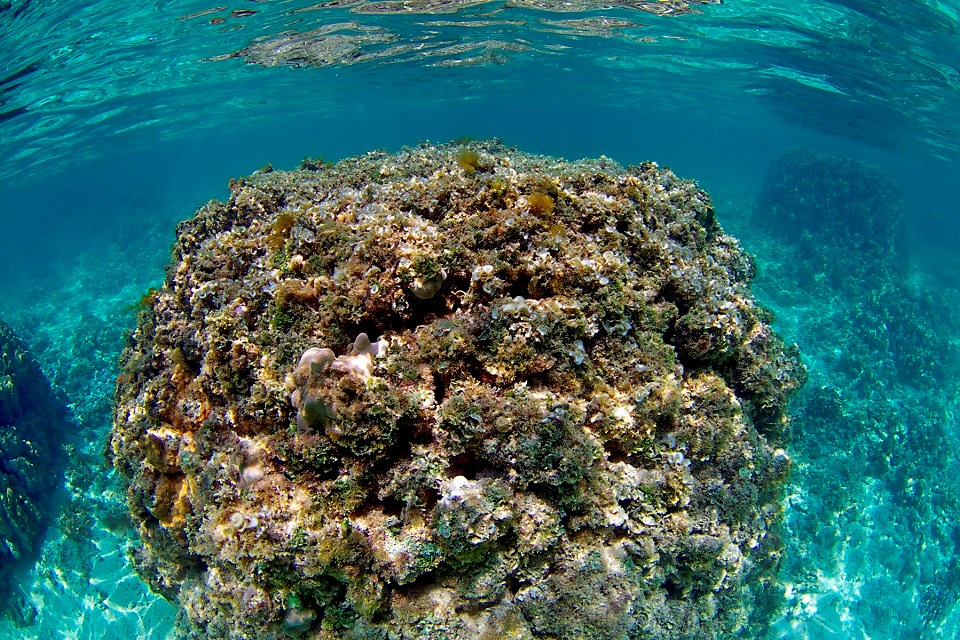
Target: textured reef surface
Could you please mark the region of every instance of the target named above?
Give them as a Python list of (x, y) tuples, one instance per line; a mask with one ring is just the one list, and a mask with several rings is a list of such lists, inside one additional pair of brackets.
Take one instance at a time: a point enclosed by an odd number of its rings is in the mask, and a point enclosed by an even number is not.
[(13, 578), (30, 567), (35, 560), (51, 519), (57, 487), (61, 484), (65, 459), (63, 446), (67, 431), (67, 410), (62, 398), (54, 392), (37, 363), (24, 344), (5, 323), (0, 322), (0, 542), (0, 591), (3, 595), (2, 614), (14, 617), (18, 624), (30, 624), (37, 612), (25, 603), (22, 593)]
[(785, 405), (806, 377), (794, 347), (785, 348), (748, 290), (754, 263), (715, 221), (710, 199), (696, 185), (650, 163), (626, 169), (607, 159), (573, 162), (528, 155), (492, 142), (372, 153), (331, 165), (306, 160), (297, 172), (263, 170), (232, 183), (228, 203), (210, 202), (180, 226), (165, 285), (149, 295), (122, 360), (110, 457), (129, 482), (129, 502), (142, 541), (134, 560), (142, 577), (182, 609), (180, 628), (188, 638), (722, 638), (771, 613), (783, 596), (775, 580), (782, 553), (782, 492), (792, 462), (782, 448), (790, 432)]

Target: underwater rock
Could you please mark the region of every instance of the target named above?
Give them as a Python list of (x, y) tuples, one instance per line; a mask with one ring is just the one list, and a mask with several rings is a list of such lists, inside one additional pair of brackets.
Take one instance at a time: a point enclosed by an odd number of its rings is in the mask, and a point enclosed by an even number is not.
[(808, 276), (819, 283), (825, 276), (834, 285), (844, 284), (852, 288), (874, 286), (902, 270), (905, 263), (903, 216), (901, 197), (894, 177), (871, 165), (859, 161), (796, 148), (783, 154), (772, 162), (754, 207), (754, 221), (759, 227), (796, 248), (815, 272)]
[(625, 169), (605, 158), (575, 162), (529, 155), (492, 142), (469, 145), (474, 162), (464, 169), (462, 147), (425, 145), (391, 155), (381, 152), (290, 172), (267, 169), (232, 183), (229, 202), (211, 202), (181, 225), (165, 285), (151, 298), (122, 357), (111, 449), (112, 464), (129, 480), (129, 503), (143, 543), (134, 556), (140, 576), (183, 609), (189, 637), (220, 638), (700, 638), (723, 638), (746, 624), (754, 597), (771, 602), (780, 550), (781, 493), (791, 462), (781, 448), (789, 432), (785, 405), (806, 375), (794, 348), (784, 348), (749, 292), (752, 261), (715, 221), (710, 200), (696, 185), (650, 163)]
[(24, 344), (5, 323), (0, 322), (0, 577), (0, 591), (6, 604), (0, 610), (4, 615), (10, 615), (21, 624), (27, 624), (36, 614), (12, 581), (19, 573), (28, 569), (36, 559), (52, 515), (54, 497), (62, 479), (65, 457), (63, 445), (67, 431), (67, 409), (62, 399), (53, 390)]

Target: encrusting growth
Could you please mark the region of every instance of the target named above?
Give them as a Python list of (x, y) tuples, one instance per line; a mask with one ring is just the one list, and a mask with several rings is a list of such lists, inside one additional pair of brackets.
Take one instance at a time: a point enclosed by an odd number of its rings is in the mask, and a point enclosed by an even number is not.
[(573, 162), (533, 156), (490, 142), (405, 149), (394, 155), (375, 152), (328, 167), (288, 172), (265, 170), (234, 182), (228, 203), (211, 202), (181, 226), (166, 284), (152, 298), (123, 356), (111, 446), (113, 463), (129, 480), (129, 501), (143, 544), (134, 554), (139, 573), (156, 589), (183, 608), (184, 635), (198, 638), (418, 639), (535, 638), (725, 638), (776, 602), (782, 489), (791, 462), (781, 448), (788, 433), (786, 403), (805, 378), (795, 348), (785, 349), (748, 291), (753, 262), (717, 224), (707, 194), (651, 163), (625, 169), (607, 159)]

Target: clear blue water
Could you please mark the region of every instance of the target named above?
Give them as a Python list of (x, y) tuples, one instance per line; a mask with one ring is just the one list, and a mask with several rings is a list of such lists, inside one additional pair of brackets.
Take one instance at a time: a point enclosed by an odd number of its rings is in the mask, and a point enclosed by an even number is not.
[[(143, 587), (125, 559), (135, 534), (111, 522), (123, 495), (99, 455), (109, 426), (116, 361), (140, 295), (161, 282), (175, 224), (210, 198), (226, 198), (228, 180), (262, 166), (293, 167), (306, 156), (335, 160), (375, 148), (394, 149), (423, 140), (497, 137), (526, 151), (573, 158), (606, 155), (626, 165), (651, 159), (697, 181), (713, 195), (721, 223), (758, 257), (757, 296), (777, 313), (776, 329), (802, 349), (812, 377), (798, 402), (792, 455), (798, 463), (788, 495), (783, 619), (756, 637), (811, 638), (960, 638), (960, 450), (957, 446), (960, 238), (960, 9), (956, 2), (783, 1), (551, 3), (527, 2), (447, 3), (441, 13), (427, 3), (268, 1), (215, 5), (190, 1), (145, 3), (0, 0), (0, 315), (31, 344), (49, 378), (68, 394), (82, 433), (68, 476), (67, 514), (52, 528), (37, 570), (24, 588), (37, 616), (30, 626), (0, 621), (0, 638), (167, 638), (175, 610)], [(885, 295), (872, 295), (852, 278), (815, 287), (816, 272), (753, 219), (752, 207), (775, 157), (797, 147), (871, 163), (899, 187), (904, 204), (905, 273)], [(910, 359), (939, 364), (926, 375), (905, 375)], [(841, 399), (838, 411), (824, 409), (830, 393)], [(284, 55), (266, 54), (285, 37)], [(80, 521), (83, 535), (66, 535)], [(290, 43), (313, 42), (310, 52)]]

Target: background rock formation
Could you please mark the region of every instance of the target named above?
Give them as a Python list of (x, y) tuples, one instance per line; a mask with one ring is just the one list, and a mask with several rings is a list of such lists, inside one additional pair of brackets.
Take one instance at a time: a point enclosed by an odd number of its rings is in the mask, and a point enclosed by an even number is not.
[(62, 446), (67, 432), (66, 423), (67, 410), (62, 400), (53, 390), (24, 344), (5, 323), (0, 322), (0, 591), (3, 595), (0, 613), (11, 616), (21, 624), (29, 624), (36, 613), (17, 587), (15, 578), (35, 561), (51, 518), (57, 489), (61, 482), (65, 459)]
[(818, 285), (845, 286), (853, 290), (862, 290), (864, 286), (878, 287), (905, 270), (905, 257), (902, 200), (896, 180), (876, 167), (862, 162), (796, 148), (781, 155), (772, 162), (754, 206), (754, 223), (798, 253), (814, 272), (811, 276)]
[(606, 159), (568, 163), (486, 143), (367, 154), (330, 167), (311, 161), (295, 172), (262, 171), (232, 183), (229, 202), (211, 202), (181, 226), (165, 286), (150, 297), (122, 360), (112, 445), (113, 464), (130, 480), (129, 502), (143, 542), (135, 557), (142, 577), (183, 608), (185, 635), (212, 638), (723, 638), (776, 606), (782, 489), (791, 461), (780, 447), (787, 433), (786, 402), (806, 376), (794, 349), (785, 349), (748, 291), (753, 262), (717, 224), (707, 194), (651, 163), (625, 169)]

